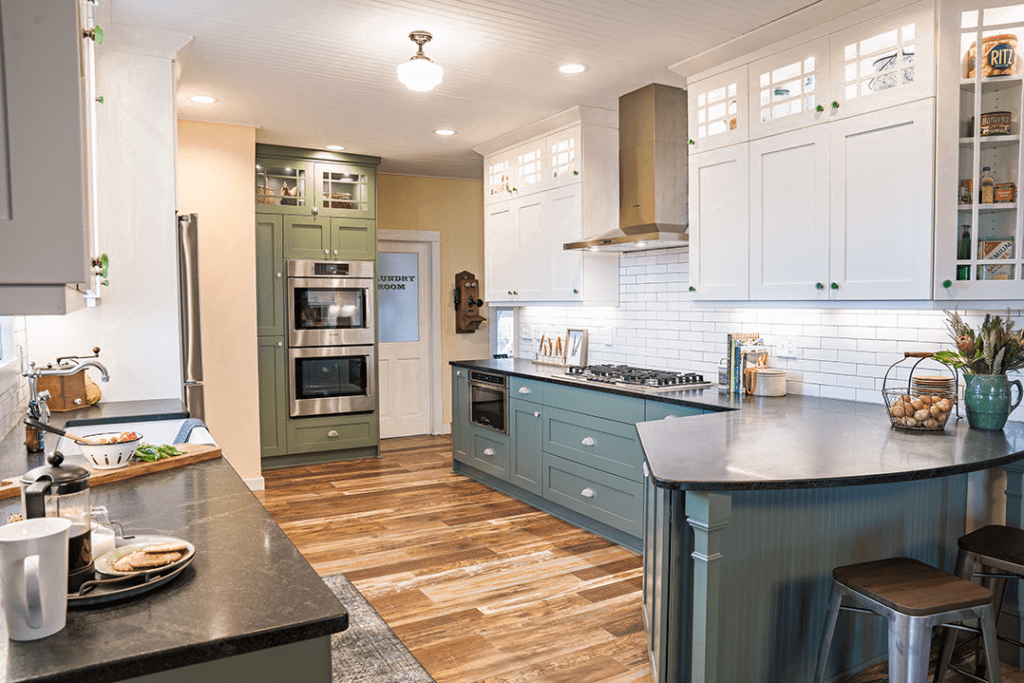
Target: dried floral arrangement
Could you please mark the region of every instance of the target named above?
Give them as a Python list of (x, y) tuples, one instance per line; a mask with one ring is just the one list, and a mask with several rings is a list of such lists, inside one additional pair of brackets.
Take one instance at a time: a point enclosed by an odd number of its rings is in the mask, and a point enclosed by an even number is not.
[(957, 311), (946, 311), (946, 326), (957, 349), (956, 351), (940, 351), (935, 353), (934, 357), (937, 361), (960, 370), (967, 374), (994, 375), (1004, 374), (1024, 367), (1024, 330), (1014, 331), (1014, 321), (1009, 317), (987, 314), (980, 328), (976, 331), (966, 324)]

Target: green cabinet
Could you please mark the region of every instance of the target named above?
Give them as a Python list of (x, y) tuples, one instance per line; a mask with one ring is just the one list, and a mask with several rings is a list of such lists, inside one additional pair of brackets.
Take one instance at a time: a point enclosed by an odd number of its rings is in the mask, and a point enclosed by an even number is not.
[(376, 216), (376, 168), (380, 161), (378, 157), (337, 153), (327, 151), (258, 144), (256, 150), (255, 191), (258, 212), (286, 215), (299, 215), (373, 220)]
[(271, 335), (279, 337), (285, 335), (285, 320), (286, 312), (285, 291), (283, 231), (283, 221), (281, 216), (257, 214), (256, 219), (256, 269), (257, 333), (260, 337)]
[(657, 401), (647, 400), (645, 410), (645, 421), (650, 421), (694, 416), (708, 413), (713, 411), (695, 407), (661, 402)]
[(287, 454), (286, 420), (287, 412), (287, 383), (286, 350), (283, 336), (278, 337), (258, 337), (258, 377), (259, 419), (261, 450), (261, 457), (271, 457)]
[(287, 420), (286, 425), (288, 454), (293, 454), (375, 447), (379, 444), (379, 425), (376, 412), (350, 415), (332, 415), (321, 417), (308, 417)]
[(461, 368), (452, 368), (452, 421), (451, 426), (453, 446), (453, 458), (458, 461), (469, 462), (470, 437), (469, 436), (470, 428), (468, 404), (468, 370)]
[(541, 457), (543, 442), (542, 422), (543, 418), (541, 405), (512, 397), (509, 401), (510, 425), (510, 433), (512, 437), (512, 450), (510, 462), (510, 483), (538, 495), (542, 495), (542, 470)]
[(320, 209), (321, 215), (338, 216), (348, 218), (375, 219), (375, 168), (360, 165), (318, 162), (314, 166), (314, 183), (313, 188), (315, 205)]
[(284, 221), (284, 255), (287, 259), (344, 260), (376, 260), (376, 231), (375, 222), (371, 220), (348, 219), (308, 216), (285, 216)]
[(331, 218), (330, 228), (331, 258), (344, 261), (353, 260), (376, 260), (376, 244), (377, 240), (376, 225), (374, 220), (343, 218)]

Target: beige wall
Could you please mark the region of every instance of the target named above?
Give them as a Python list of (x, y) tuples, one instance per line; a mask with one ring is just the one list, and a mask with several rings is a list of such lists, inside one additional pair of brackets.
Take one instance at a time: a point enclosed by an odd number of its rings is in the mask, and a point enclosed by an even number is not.
[(483, 280), (484, 250), (483, 217), (483, 189), (481, 181), (457, 180), (381, 174), (378, 178), (377, 229), (438, 231), (441, 241), (440, 255), (441, 303), (442, 318), (441, 322), (443, 401), (443, 421), (451, 424), (451, 397), (449, 360), (489, 358), (489, 322), (485, 322), (475, 333), (456, 334), (452, 294), (455, 274), (467, 269)]
[(256, 330), (254, 196), (255, 128), (178, 120), (178, 191), (180, 212), (199, 214), (201, 324), (206, 408), (206, 420), (226, 457), (243, 479), (261, 481)]

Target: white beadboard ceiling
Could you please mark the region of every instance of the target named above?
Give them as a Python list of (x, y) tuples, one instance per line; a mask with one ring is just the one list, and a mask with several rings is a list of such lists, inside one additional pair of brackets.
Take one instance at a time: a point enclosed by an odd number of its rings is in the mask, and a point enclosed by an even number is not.
[[(685, 81), (667, 67), (815, 3), (809, 0), (325, 0), (110, 0), (102, 5), (109, 39), (131, 34), (192, 36), (191, 44), (180, 53), (179, 116), (188, 119), (257, 126), (257, 142), (315, 148), (341, 143), (350, 152), (382, 157), (381, 172), (469, 179), (482, 178), (482, 160), (471, 147), (578, 104), (617, 109), (617, 97), (652, 82), (683, 86)], [(443, 83), (430, 93), (411, 92), (398, 82), (394, 68), (414, 54), (417, 46), (407, 38), (411, 30), (427, 30), (435, 36), (424, 52), (445, 69)], [(556, 68), (566, 62), (583, 62), (590, 70), (574, 76), (561, 75)], [(198, 105), (187, 99), (194, 94), (211, 94), (220, 100), (212, 105)], [(436, 128), (453, 128), (458, 135), (444, 139), (431, 134)]]

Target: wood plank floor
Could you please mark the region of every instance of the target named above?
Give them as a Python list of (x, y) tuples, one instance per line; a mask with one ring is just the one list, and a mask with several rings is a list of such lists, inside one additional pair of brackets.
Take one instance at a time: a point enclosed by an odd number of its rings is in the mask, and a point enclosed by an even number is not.
[[(343, 571), (438, 683), (650, 682), (641, 611), (641, 556), (451, 472), (451, 440), (446, 436), (382, 440), (382, 458), (264, 472), (267, 490), (255, 494), (321, 576)], [(885, 675), (878, 666), (846, 683), (877, 681)], [(1024, 683), (1019, 670), (1006, 669), (1003, 683)], [(946, 682), (967, 680), (951, 673)]]

